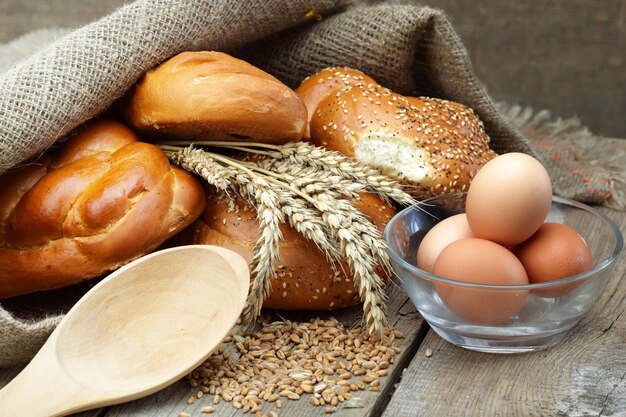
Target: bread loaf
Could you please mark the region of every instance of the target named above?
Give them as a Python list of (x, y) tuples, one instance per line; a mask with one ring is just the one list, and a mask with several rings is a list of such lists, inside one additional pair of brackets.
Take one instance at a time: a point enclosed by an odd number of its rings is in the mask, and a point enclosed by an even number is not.
[(201, 52), (183, 52), (145, 74), (128, 97), (125, 113), (126, 120), (135, 128), (148, 135), (166, 135), (170, 140), (178, 138), (197, 140), (255, 141), (278, 144), (301, 140), (306, 128), (306, 108), (294, 91), (269, 74), (245, 62), (220, 52), (205, 51)]
[(0, 298), (61, 287), (101, 275), (155, 249), (168, 238), (187, 226), (200, 215), (205, 203), (204, 192), (200, 183), (188, 173), (170, 165), (166, 156), (155, 146), (140, 142), (130, 129), (114, 121), (101, 120), (88, 124), (59, 149), (50, 151), (35, 163), (0, 176)]
[[(273, 280), (270, 295), (265, 301), (264, 307), (291, 310), (316, 310), (337, 309), (357, 304), (360, 300), (347, 264), (338, 265), (339, 272), (335, 272), (324, 255), (315, 244), (287, 225), (281, 225), (284, 241), (279, 245), (280, 259), (277, 263), (277, 278)], [(207, 206), (200, 218), (183, 234), (188, 243), (218, 245), (233, 250), (241, 255), (250, 263), (253, 257), (253, 249), (260, 235), (256, 211), (243, 200), (238, 199), (233, 202), (223, 194), (208, 192)], [(394, 216), (397, 211), (372, 195), (364, 194), (356, 206), (382, 231), (386, 223)]]
[[(420, 97), (405, 97), (370, 81), (370, 77), (357, 80), (353, 70), (335, 68), (318, 73), (304, 81), (296, 91), (307, 104), (310, 120), (310, 141), (319, 146), (338, 151), (376, 168), (405, 185), (407, 191), (417, 198), (459, 191), (466, 191), (473, 177), (481, 166), (496, 155), (489, 147), (489, 139), (481, 122), (471, 109), (461, 104), (439, 99)], [(336, 81), (328, 79), (330, 72)], [(320, 84), (326, 87), (323, 92)]]
[(310, 125), (317, 105), (321, 99), (330, 93), (334, 93), (341, 89), (358, 84), (365, 85), (376, 84), (375, 80), (360, 71), (348, 68), (326, 68), (312, 76), (305, 79), (298, 88), (296, 92), (303, 101), (307, 109), (307, 126), (305, 138), (310, 138)]

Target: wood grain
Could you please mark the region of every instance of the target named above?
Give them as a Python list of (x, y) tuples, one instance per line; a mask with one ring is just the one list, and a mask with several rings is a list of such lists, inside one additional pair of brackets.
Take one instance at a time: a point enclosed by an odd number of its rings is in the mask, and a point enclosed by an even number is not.
[[(626, 416), (626, 279), (626, 253), (622, 253), (609, 281), (597, 301), (577, 326), (572, 329), (560, 343), (550, 349), (533, 353), (513, 355), (501, 355), (472, 352), (451, 345), (430, 331), (404, 374), (395, 394), (384, 413), (384, 417), (423, 415), (462, 416), (622, 416)], [(626, 213), (603, 210), (620, 225), (622, 232), (626, 232)], [(429, 348), (433, 356), (424, 355)]]
[[(626, 417), (626, 251), (619, 259), (610, 279), (600, 297), (583, 319), (559, 344), (547, 350), (528, 354), (502, 355), (471, 352), (451, 345), (430, 331), (400, 288), (391, 286), (389, 309), (392, 323), (407, 336), (401, 342), (402, 353), (397, 357), (391, 375), (384, 379), (381, 393), (363, 393), (364, 408), (347, 410), (339, 408), (337, 416), (380, 416), (388, 417), (409, 416), (603, 416)], [(173, 417), (184, 411), (193, 416), (203, 416), (201, 409), (209, 401), (198, 401), (192, 405), (187, 405), (187, 398), (195, 392), (185, 381), (181, 380), (153, 395), (123, 405), (77, 414), (73, 417)], [(322, 407), (312, 407), (305, 397), (299, 401), (287, 402), (279, 412), (280, 416), (308, 417), (325, 415)], [(333, 313), (345, 326), (359, 325), (362, 315), (359, 307)], [(225, 402), (216, 407), (215, 416), (244, 416)], [(626, 234), (626, 213), (603, 209), (619, 226)], [(21, 369), (0, 369), (0, 387), (6, 385)], [(291, 319), (306, 320), (314, 315), (301, 313), (287, 316)], [(623, 143), (612, 143), (618, 153), (623, 151)], [(33, 401), (41, 400), (33, 393)], [(275, 408), (264, 408), (266, 413)]]
[[(626, 284), (623, 278), (626, 272), (625, 254), (622, 254), (611, 279), (600, 298), (587, 315), (558, 345), (545, 351), (527, 354), (505, 356), (471, 352), (455, 347), (444, 341), (431, 331), (423, 340), (426, 327), (400, 288), (391, 288), (390, 316), (397, 328), (407, 336), (402, 342), (403, 351), (394, 366), (392, 374), (384, 380), (385, 384), (381, 393), (364, 393), (363, 398), (365, 407), (361, 409), (339, 409), (342, 416), (377, 416), (382, 414), (389, 417), (421, 415), (508, 416), (572, 416), (605, 415), (626, 416), (626, 356), (623, 351), (626, 346)], [(194, 392), (183, 379), (151, 396), (115, 407), (78, 414), (74, 417), (122, 417), (137, 416), (154, 417), (177, 416), (182, 410), (193, 416), (202, 416), (201, 410), (208, 402), (199, 401), (189, 406), (185, 400)], [(325, 415), (322, 407), (311, 407), (304, 397), (301, 401), (287, 402), (278, 415), (300, 417)], [(348, 326), (357, 325), (361, 318), (360, 309), (354, 308), (334, 313), (335, 317)], [(222, 402), (216, 409), (215, 416), (241, 416), (241, 412)], [(626, 230), (626, 213), (603, 210), (620, 225), (622, 231)], [(0, 373), (0, 387), (12, 378), (20, 369), (2, 369)], [(394, 386), (401, 374), (403, 378), (394, 394)], [(404, 364), (410, 361), (410, 365), (402, 375)], [(307, 314), (299, 313), (300, 319), (307, 319)], [(425, 355), (429, 348), (433, 353), (430, 358)], [(262, 410), (267, 413), (271, 408)]]
[[(13, 367), (11, 368), (0, 368), (0, 389), (10, 382), (24, 367)], [(108, 409), (97, 409), (74, 414), (70, 417), (104, 417)], [(39, 398), (36, 392), (33, 392), (33, 401), (45, 401), (45, 399)]]
[[(337, 414), (349, 417), (379, 415), (386, 406), (395, 384), (423, 338), (427, 327), (402, 290), (396, 284), (389, 288), (390, 301), (389, 305), (390, 319), (396, 329), (401, 331), (406, 337), (398, 341), (403, 353), (396, 356), (396, 361), (390, 369), (390, 375), (382, 379), (384, 385), (380, 392), (363, 391), (354, 395), (362, 398), (363, 408), (346, 409), (338, 405)], [(201, 409), (208, 405), (214, 406), (216, 410), (211, 416), (241, 416), (243, 412), (232, 407), (230, 403), (221, 402), (217, 405), (212, 405), (210, 396), (206, 396), (191, 405), (187, 404), (187, 399), (197, 391), (191, 388), (186, 381), (182, 380), (156, 394), (136, 401), (111, 408), (105, 417), (123, 417), (136, 416), (155, 417), (176, 416), (183, 411), (192, 416), (202, 416)], [(325, 416), (324, 407), (315, 407), (309, 404), (307, 394), (297, 401), (283, 400), (283, 407), (279, 409), (272, 405), (264, 407), (262, 412), (266, 414), (273, 410), (281, 416), (301, 417)], [(312, 315), (307, 313), (281, 314), (284, 318), (302, 321), (319, 316), (324, 318), (335, 317), (347, 327), (353, 327), (361, 324), (362, 312), (359, 306), (331, 313), (317, 312)]]
[[(365, 409), (339, 410), (342, 416), (377, 416), (382, 414), (387, 417), (422, 415), (477, 416), (604, 416), (625, 416), (626, 408), (626, 313), (625, 253), (621, 255), (611, 279), (600, 298), (587, 315), (558, 345), (545, 351), (527, 354), (506, 356), (471, 352), (455, 347), (444, 341), (431, 331), (423, 340), (426, 327), (400, 288), (391, 288), (390, 316), (396, 327), (407, 336), (402, 342), (403, 351), (394, 366), (392, 375), (384, 380), (385, 384), (381, 393), (367, 393), (363, 396)], [(199, 401), (189, 406), (185, 400), (195, 391), (183, 380), (146, 398), (118, 406), (78, 414), (73, 417), (118, 417), (141, 416), (152, 417), (177, 416), (182, 410), (193, 416), (202, 416), (201, 409), (207, 402)], [(301, 417), (325, 415), (322, 408), (310, 406), (304, 397), (299, 401), (286, 403), (279, 415)], [(348, 326), (357, 325), (362, 317), (359, 307), (338, 312), (333, 315)], [(222, 402), (216, 409), (215, 416), (241, 416), (241, 412)], [(620, 225), (622, 231), (626, 231), (626, 213), (603, 210)], [(0, 387), (15, 376), (20, 369), (1, 369), (0, 374)], [(394, 386), (400, 376), (405, 363), (410, 363), (395, 393)], [(291, 318), (304, 320), (308, 318), (304, 312)], [(428, 349), (432, 351), (432, 357), (425, 356)]]
[[(248, 293), (249, 273), (246, 261), (234, 252), (220, 247), (197, 245), (171, 248), (156, 252), (136, 260), (115, 271), (93, 288), (72, 308), (33, 359), (0, 393), (0, 415), (58, 416), (138, 398), (157, 391), (184, 376), (204, 360), (230, 330), (244, 306)], [(45, 399), (30, 403), (33, 396)]]

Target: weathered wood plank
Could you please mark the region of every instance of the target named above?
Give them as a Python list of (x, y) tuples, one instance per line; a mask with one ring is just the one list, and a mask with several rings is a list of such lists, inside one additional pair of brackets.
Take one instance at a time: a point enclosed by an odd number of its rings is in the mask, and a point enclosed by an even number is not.
[[(415, 415), (470, 416), (626, 416), (626, 254), (623, 253), (599, 299), (578, 325), (557, 345), (549, 349), (533, 353), (514, 355), (502, 355), (471, 352), (454, 346), (430, 331), (406, 371), (383, 416), (390, 417)], [(622, 232), (626, 232), (626, 213), (603, 210), (620, 225)], [(433, 352), (431, 357), (426, 356), (427, 348)]]
[[(390, 298), (389, 309), (391, 321), (396, 329), (401, 331), (405, 336), (398, 344), (402, 351), (396, 358), (395, 362), (389, 370), (389, 376), (383, 378), (380, 392), (361, 391), (354, 394), (362, 399), (363, 408), (348, 409), (338, 405), (337, 414), (350, 417), (380, 415), (390, 397), (393, 386), (412, 357), (428, 329), (419, 315), (415, 310), (401, 288), (395, 285), (389, 290)], [(233, 408), (230, 403), (221, 402), (217, 405), (211, 404), (212, 396), (206, 396), (190, 405), (186, 400), (198, 390), (191, 388), (186, 381), (182, 380), (151, 396), (129, 403), (113, 407), (107, 412), (106, 417), (121, 417), (138, 416), (153, 417), (178, 416), (180, 412), (185, 412), (192, 416), (202, 416), (201, 408), (210, 405), (216, 408), (212, 416), (241, 416), (242, 412)], [(309, 395), (303, 395), (299, 401), (282, 400), (284, 406), (279, 410), (273, 405), (266, 405), (261, 412), (267, 414), (274, 410), (278, 415), (299, 417), (325, 416), (324, 407), (315, 407), (309, 404)], [(361, 324), (362, 316), (361, 308), (351, 308), (329, 314), (317, 313), (313, 316), (302, 313), (287, 314), (286, 318), (296, 320), (308, 320), (319, 315), (323, 318), (335, 317), (348, 328)]]

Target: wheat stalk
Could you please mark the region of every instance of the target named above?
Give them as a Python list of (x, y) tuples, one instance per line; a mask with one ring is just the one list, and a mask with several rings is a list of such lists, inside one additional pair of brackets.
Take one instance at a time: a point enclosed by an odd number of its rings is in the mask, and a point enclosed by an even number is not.
[(287, 219), (292, 227), (306, 238), (314, 242), (318, 248), (326, 254), (327, 258), (331, 264), (340, 257), (340, 251), (338, 246), (334, 243), (328, 227), (324, 222), (319, 212), (307, 205), (307, 201), (301, 197), (295, 196), (283, 189), (278, 189), (277, 192), (282, 200), (281, 209)]
[[(348, 192), (342, 187), (335, 188), (336, 178), (330, 173), (311, 172), (311, 167), (304, 169), (300, 167), (295, 169), (299, 177), (280, 169), (279, 174), (295, 188), (299, 188), (313, 199), (314, 206), (322, 212), (323, 219), (330, 227), (332, 235), (339, 241), (342, 252), (353, 272), (355, 284), (358, 288), (361, 299), (364, 303), (364, 311), (366, 315), (368, 328), (373, 332), (381, 332), (386, 326), (386, 314), (384, 310), (384, 306), (386, 299), (382, 281), (376, 272), (376, 264), (381, 265), (386, 273), (390, 273), (391, 267), (387, 252), (387, 247), (382, 237), (375, 226), (367, 219), (347, 200), (342, 198), (345, 194), (351, 198), (359, 197), (357, 192)], [(334, 181), (328, 184), (323, 181), (332, 177)]]
[(299, 166), (284, 160), (277, 161), (272, 159), (267, 159), (258, 164), (268, 172), (272, 172), (279, 175), (286, 182), (299, 189), (309, 195), (320, 193), (335, 193), (339, 198), (344, 197), (348, 199), (357, 199), (362, 192), (367, 191), (367, 187), (362, 184), (352, 181), (334, 173), (317, 168), (304, 166)]
[[(354, 183), (361, 184), (370, 192), (387, 202), (391, 200), (403, 205), (418, 205), (417, 201), (403, 190), (402, 186), (396, 181), (384, 175), (375, 168), (361, 163), (336, 151), (330, 151), (306, 142), (293, 142), (282, 145), (275, 145), (260, 143), (248, 143), (234, 144), (230, 142), (211, 141), (207, 142), (193, 142), (197, 145), (204, 145), (222, 148), (227, 148), (255, 154), (269, 156), (276, 160), (288, 160), (292, 166), (309, 166), (324, 172), (328, 172), (342, 177)], [(176, 144), (180, 146), (181, 142), (162, 142)]]
[(202, 149), (196, 149), (191, 146), (178, 151), (170, 153), (169, 156), (170, 161), (188, 171), (196, 174), (204, 179), (210, 184), (223, 191), (228, 191), (231, 187), (234, 174), (233, 172), (206, 155)]
[(275, 276), (275, 263), (279, 255), (278, 243), (283, 239), (279, 225), (286, 221), (306, 238), (311, 240), (324, 252), (333, 266), (336, 260), (345, 259), (351, 271), (361, 300), (368, 329), (372, 333), (382, 334), (387, 324), (383, 281), (376, 271), (377, 266), (381, 266), (384, 273), (389, 273), (390, 266), (385, 243), (378, 230), (352, 203), (363, 191), (370, 191), (383, 197), (407, 204), (414, 202), (397, 183), (383, 176), (375, 170), (365, 167), (341, 155), (306, 144), (291, 144), (279, 146), (256, 144), (235, 145), (210, 142), (211, 144), (246, 151), (252, 150), (263, 157), (253, 160), (239, 160), (199, 149), (160, 145), (173, 163), (204, 178), (208, 183), (227, 193), (235, 192), (256, 208), (261, 234), (255, 246), (251, 271), (254, 278), (242, 318), (247, 319), (257, 317), (271, 288), (271, 281)]
[(251, 170), (227, 157), (211, 153), (204, 153), (217, 161), (228, 165), (235, 173), (238, 194), (255, 206), (260, 229), (260, 236), (254, 247), (251, 273), (254, 278), (246, 305), (241, 316), (247, 322), (259, 316), (264, 301), (268, 296), (271, 289), (271, 279), (276, 277), (275, 262), (279, 257), (279, 242), (283, 240), (280, 224), (285, 222), (283, 213), (280, 209), (280, 198), (265, 177), (258, 175)]
[(305, 142), (289, 143), (280, 147), (273, 157), (277, 158), (282, 157), (301, 165), (306, 165), (328, 171), (356, 183), (362, 184), (367, 187), (367, 190), (377, 195), (385, 201), (393, 200), (402, 205), (412, 205), (417, 202), (409, 195), (403, 191), (401, 186), (397, 182), (382, 174), (376, 169), (356, 161), (338, 152), (324, 149)]
[(376, 263), (364, 243), (363, 234), (358, 231), (358, 224), (372, 224), (363, 217), (355, 213), (356, 209), (348, 204), (342, 204), (327, 194), (319, 194), (314, 197), (316, 201), (316, 205), (323, 213), (324, 220), (330, 226), (334, 236), (339, 240), (343, 254), (351, 269), (355, 283), (362, 301), (368, 329), (373, 333), (380, 333), (387, 325), (386, 313), (384, 307), (386, 299), (382, 281), (376, 272)]
[[(275, 262), (279, 255), (279, 242), (283, 239), (279, 226), (284, 220), (283, 212), (279, 208), (280, 198), (264, 177), (258, 175), (233, 159), (196, 149), (191, 146), (175, 152), (168, 152), (168, 156), (172, 162), (191, 172), (198, 174), (210, 184), (223, 191), (234, 191), (256, 208), (260, 231), (260, 235), (253, 250), (253, 258), (251, 266), (251, 273), (254, 278), (250, 290), (249, 297), (242, 313), (242, 317), (246, 322), (257, 317), (260, 313), (263, 302), (267, 297), (271, 289), (271, 278), (275, 278)], [(171, 146), (163, 150), (171, 150)]]

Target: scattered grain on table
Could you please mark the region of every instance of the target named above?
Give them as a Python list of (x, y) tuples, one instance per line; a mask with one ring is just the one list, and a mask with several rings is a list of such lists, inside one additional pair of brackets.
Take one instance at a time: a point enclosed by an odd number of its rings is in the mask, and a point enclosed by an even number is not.
[[(277, 411), (261, 414), (261, 408), (272, 403), (278, 410), (283, 406), (282, 401), (298, 401), (304, 398), (313, 406), (323, 406), (326, 413), (335, 413), (340, 407), (351, 408), (364, 407), (360, 397), (352, 397), (355, 392), (380, 391), (380, 379), (386, 377), (400, 350), (395, 339), (404, 337), (399, 331), (391, 329), (385, 331), (383, 336), (369, 335), (366, 329), (360, 328), (348, 329), (335, 319), (327, 320), (315, 319), (307, 322), (277, 321), (273, 322), (265, 321), (260, 331), (229, 335), (214, 354), (186, 377), (195, 394), (188, 398), (200, 401), (209, 401), (214, 405), (227, 401), (231, 406), (258, 417), (278, 417)], [(201, 410), (209, 413), (215, 410), (211, 405)]]

